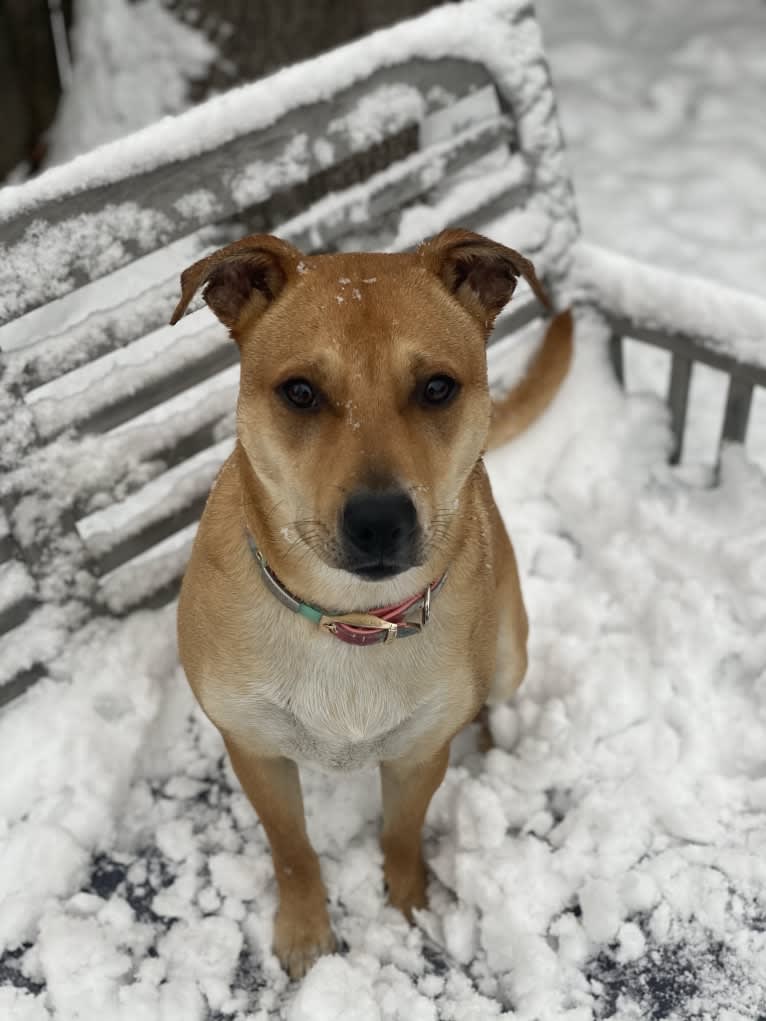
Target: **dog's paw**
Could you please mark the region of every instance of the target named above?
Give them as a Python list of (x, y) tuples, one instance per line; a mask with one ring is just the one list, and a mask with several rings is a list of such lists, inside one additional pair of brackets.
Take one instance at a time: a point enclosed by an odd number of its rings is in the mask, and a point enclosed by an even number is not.
[(425, 867), (422, 860), (418, 860), (415, 867), (403, 870), (391, 864), (383, 867), (388, 891), (389, 904), (401, 911), (409, 921), (413, 922), (413, 910), (427, 907), (426, 887), (427, 883)]
[(326, 912), (322, 915), (307, 913), (304, 906), (304, 911), (279, 909), (275, 921), (273, 949), (282, 966), (292, 979), (302, 978), (320, 956), (333, 953), (336, 948), (336, 942)]

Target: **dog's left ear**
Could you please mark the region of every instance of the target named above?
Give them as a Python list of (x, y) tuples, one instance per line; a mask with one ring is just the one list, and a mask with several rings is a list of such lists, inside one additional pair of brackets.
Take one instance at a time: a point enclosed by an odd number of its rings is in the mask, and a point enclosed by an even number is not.
[(182, 316), (197, 290), (204, 284), (203, 298), (220, 321), (236, 336), (235, 327), (246, 307), (250, 317), (255, 313), (262, 313), (278, 296), (292, 275), (296, 274), (303, 255), (300, 251), (285, 241), (270, 235), (251, 235), (225, 247), (187, 268), (181, 275), (181, 297), (170, 321), (174, 326)]
[(546, 308), (551, 308), (550, 299), (536, 275), (533, 264), (518, 252), (477, 233), (459, 229), (450, 229), (442, 232), (421, 245), (417, 252), (429, 269), (439, 277), (449, 291), (481, 324), (488, 335), (498, 314), (511, 298), (519, 275), (524, 277), (537, 297)]

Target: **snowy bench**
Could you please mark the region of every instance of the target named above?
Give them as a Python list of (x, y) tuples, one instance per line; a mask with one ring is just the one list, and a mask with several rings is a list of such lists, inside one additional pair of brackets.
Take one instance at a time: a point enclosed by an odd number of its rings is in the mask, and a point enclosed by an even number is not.
[[(174, 597), (208, 488), (232, 444), (237, 350), (204, 306), (171, 330), (166, 324), (177, 297), (179, 271), (206, 251), (249, 232), (271, 230), (308, 251), (357, 248), (402, 249), (451, 224), (487, 229), (532, 256), (554, 296), (589, 304), (608, 326), (615, 369), (621, 374), (622, 338), (631, 337), (674, 352), (669, 402), (679, 458), (692, 363), (700, 361), (719, 367), (731, 377), (723, 431), (727, 439), (744, 440), (752, 387), (766, 384), (766, 360), (757, 345), (765, 334), (766, 304), (711, 288), (704, 293), (711, 318), (694, 314), (700, 288), (581, 244), (548, 71), (531, 5), (516, 0), (486, 0), (429, 14), (222, 96), (0, 194), (0, 297), (2, 509), (0, 513), (0, 705), (16, 696), (43, 674), (55, 674), (56, 656), (67, 635), (97, 614), (123, 614), (136, 607), (158, 605)], [(542, 311), (522, 288), (512, 310), (498, 325), (493, 342), (508, 337), (539, 318)], [(688, 300), (662, 304), (671, 288), (687, 288)], [(636, 276), (645, 288), (637, 300)]]

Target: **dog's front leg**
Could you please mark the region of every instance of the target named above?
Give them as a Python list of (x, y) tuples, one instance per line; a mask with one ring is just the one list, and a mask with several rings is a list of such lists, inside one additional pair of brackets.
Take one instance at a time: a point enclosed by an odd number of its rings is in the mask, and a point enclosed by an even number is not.
[(284, 758), (263, 758), (253, 754), (229, 738), (224, 738), (234, 770), (263, 825), (270, 843), (279, 894), (279, 904), (275, 920), (273, 948), (282, 965), (292, 978), (302, 977), (319, 955), (333, 952), (335, 944), (326, 906), (326, 892), (321, 878), (319, 860), (309, 841), (306, 829), (298, 768), (291, 760)]
[(435, 755), (424, 761), (412, 757), (380, 763), (384, 821), (381, 842), (384, 855), (384, 874), (391, 904), (399, 909), (412, 921), (412, 909), (426, 907), (426, 876), (422, 853), (422, 828), (427, 808), (434, 793), (442, 781), (448, 764), (449, 746), (447, 742)]

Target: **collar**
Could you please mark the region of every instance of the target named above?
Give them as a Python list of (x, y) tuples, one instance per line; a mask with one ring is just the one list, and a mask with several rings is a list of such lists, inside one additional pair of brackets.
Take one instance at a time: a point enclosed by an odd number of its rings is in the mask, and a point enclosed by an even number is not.
[[(284, 587), (259, 551), (251, 534), (247, 532), (247, 540), (267, 588), (290, 610), (314, 623), (345, 643), (361, 646), (367, 646), (415, 635), (421, 632), (430, 618), (431, 599), (443, 585), (447, 572), (427, 587), (425, 591), (396, 604), (364, 612), (354, 612), (343, 614), (331, 613), (299, 600)], [(420, 610), (419, 619), (409, 619), (407, 615)]]

